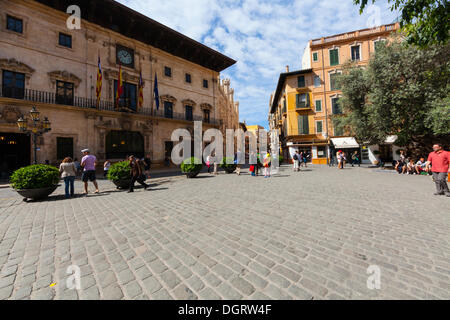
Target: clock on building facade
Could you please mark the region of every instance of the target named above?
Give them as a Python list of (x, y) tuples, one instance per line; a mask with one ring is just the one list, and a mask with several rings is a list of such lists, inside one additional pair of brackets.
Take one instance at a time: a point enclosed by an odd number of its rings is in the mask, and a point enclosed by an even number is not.
[(116, 63), (119, 64), (119, 63), (123, 66), (131, 68), (134, 68), (134, 50), (117, 44), (116, 49)]

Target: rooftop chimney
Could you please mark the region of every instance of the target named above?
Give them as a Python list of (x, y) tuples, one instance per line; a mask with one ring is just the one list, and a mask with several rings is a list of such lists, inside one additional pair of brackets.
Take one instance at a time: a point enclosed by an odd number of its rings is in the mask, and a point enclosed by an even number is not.
[(287, 65), (286, 67), (286, 71), (288, 74), (289, 70), (289, 65)]

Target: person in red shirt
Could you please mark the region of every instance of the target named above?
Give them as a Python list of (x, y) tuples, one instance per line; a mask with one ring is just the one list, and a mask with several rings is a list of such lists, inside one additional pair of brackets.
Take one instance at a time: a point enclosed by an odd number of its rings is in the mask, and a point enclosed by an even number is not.
[(433, 195), (445, 195), (450, 198), (450, 192), (447, 183), (448, 172), (450, 172), (449, 168), (450, 156), (450, 152), (444, 151), (441, 144), (436, 144), (432, 147), (434, 151), (429, 154), (427, 163), (426, 164), (426, 169), (429, 173), (430, 169), (430, 163), (431, 165), (431, 169), (436, 186), (437, 192)]

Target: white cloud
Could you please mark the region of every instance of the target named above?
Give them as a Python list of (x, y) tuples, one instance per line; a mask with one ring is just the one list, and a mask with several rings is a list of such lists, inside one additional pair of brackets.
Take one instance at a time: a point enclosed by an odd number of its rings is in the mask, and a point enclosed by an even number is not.
[[(285, 66), (290, 64), (290, 70), (300, 69), (303, 50), (310, 39), (365, 28), (369, 18), (368, 14), (359, 15), (359, 8), (353, 5), (353, 1), (319, 0), (154, 0), (118, 0), (122, 3), (164, 24), (239, 61), (236, 65), (223, 72), (223, 76), (231, 78), (237, 100), (240, 100), (241, 113), (249, 124), (255, 123), (267, 126), (267, 115), (270, 95), (275, 89), (279, 74), (285, 71)], [(379, 5), (381, 10), (382, 23), (391, 23), (397, 15), (391, 12), (385, 4)]]

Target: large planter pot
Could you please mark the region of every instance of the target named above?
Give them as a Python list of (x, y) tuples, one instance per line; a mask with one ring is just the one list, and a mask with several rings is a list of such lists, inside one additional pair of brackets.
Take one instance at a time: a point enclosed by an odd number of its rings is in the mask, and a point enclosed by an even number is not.
[(24, 196), (24, 201), (27, 201), (27, 199), (38, 200), (40, 200), (45, 199), (57, 189), (58, 185), (54, 185), (46, 188), (32, 189), (20, 189), (22, 190), (16, 189), (16, 190), (23, 198)]
[(131, 184), (131, 179), (125, 179), (121, 180), (112, 180), (112, 181), (116, 186), (119, 189), (129, 189)]
[(198, 176), (200, 172), (201, 171), (197, 171), (193, 172), (185, 172), (186, 177), (189, 178), (194, 178)]

